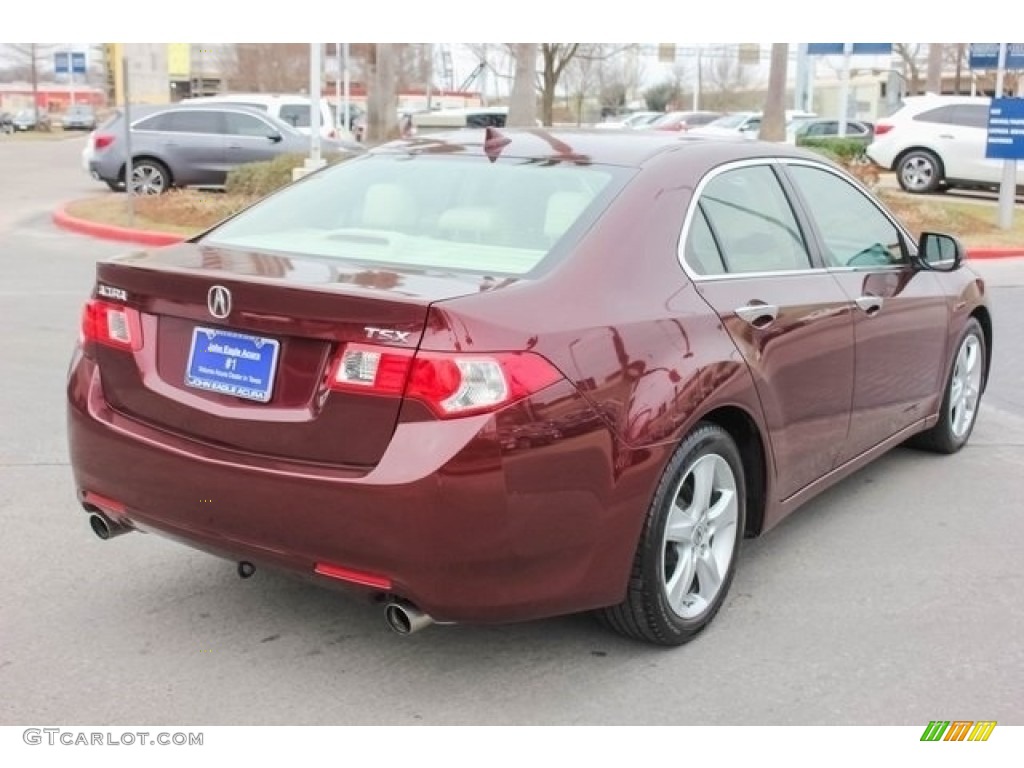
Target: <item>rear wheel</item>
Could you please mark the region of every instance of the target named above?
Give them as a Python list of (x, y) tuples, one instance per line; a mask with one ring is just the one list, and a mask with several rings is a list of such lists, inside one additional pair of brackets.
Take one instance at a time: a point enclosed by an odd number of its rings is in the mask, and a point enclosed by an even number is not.
[(167, 168), (158, 161), (150, 159), (141, 159), (133, 162), (132, 173), (132, 190), (135, 195), (158, 195), (167, 191), (170, 187), (170, 174)]
[(648, 513), (636, 553), (625, 600), (617, 606), (601, 610), (599, 617), (607, 626), (627, 636), (660, 645), (673, 646), (689, 641), (708, 625), (722, 605), (732, 580), (745, 519), (745, 487), (742, 461), (734, 441), (724, 429), (715, 424), (701, 423), (682, 441), (665, 470)]
[(900, 159), (897, 169), (897, 179), (902, 189), (907, 192), (916, 193), (927, 193), (935, 191), (942, 182), (943, 172), (942, 165), (938, 157), (928, 150), (913, 150)]
[(915, 437), (911, 442), (915, 446), (941, 453), (951, 454), (961, 449), (967, 442), (975, 424), (985, 377), (986, 353), (985, 338), (979, 322), (974, 318), (970, 318), (958, 347), (952, 370), (947, 382), (938, 421), (931, 429)]

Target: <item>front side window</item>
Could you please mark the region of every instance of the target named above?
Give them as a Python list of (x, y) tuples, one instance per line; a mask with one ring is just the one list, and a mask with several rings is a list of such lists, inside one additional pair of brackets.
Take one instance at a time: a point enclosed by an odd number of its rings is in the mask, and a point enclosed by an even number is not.
[(788, 172), (803, 197), (811, 215), (817, 225), (824, 247), (824, 258), (827, 265), (834, 267), (884, 266), (903, 263), (905, 259), (902, 238), (898, 229), (866, 195), (850, 183), (823, 169), (801, 165), (791, 165)]
[(296, 104), (283, 104), (280, 109), (279, 118), (293, 127), (311, 127), (310, 105)]
[[(811, 265), (805, 242), (792, 209), (774, 172), (768, 165), (755, 165), (728, 170), (717, 175), (705, 186), (699, 200), (699, 209), (706, 218), (708, 233), (704, 232), (699, 216), (694, 217), (686, 243), (687, 261), (698, 274), (713, 274), (717, 268), (712, 255), (707, 234), (711, 234), (719, 252), (724, 271), (730, 274), (785, 271), (808, 269)], [(689, 261), (691, 251), (695, 261)]]
[(262, 120), (253, 116), (237, 112), (226, 112), (224, 116), (226, 123), (226, 130), (227, 134), (255, 137), (267, 137), (278, 131)]

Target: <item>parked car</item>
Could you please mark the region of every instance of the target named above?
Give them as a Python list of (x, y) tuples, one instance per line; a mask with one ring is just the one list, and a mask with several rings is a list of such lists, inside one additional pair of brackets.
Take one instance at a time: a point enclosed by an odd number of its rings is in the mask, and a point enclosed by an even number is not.
[[(839, 138), (839, 120), (835, 119), (815, 118), (804, 118), (792, 121), (787, 127), (787, 139), (792, 143), (801, 144), (804, 139), (830, 138)], [(848, 120), (844, 138), (860, 141), (866, 146), (872, 140), (874, 127), (871, 123), (858, 120)]]
[[(197, 97), (185, 99), (179, 103), (189, 105), (230, 104), (259, 110), (289, 125), (298, 131), (308, 135), (311, 131), (310, 99), (308, 95), (296, 94), (232, 93), (205, 97)], [(348, 138), (338, 133), (337, 107), (324, 98), (320, 99), (320, 126), (321, 134), (325, 139)], [(349, 117), (349, 128), (355, 135), (355, 126), (364, 112), (358, 105), (350, 104)]]
[[(674, 646), (696, 637), (722, 607), (734, 576), (741, 539), (770, 530), (803, 503), (907, 439), (944, 454), (959, 451), (972, 434), (986, 380), (994, 333), (984, 281), (966, 265), (957, 239), (932, 232), (915, 239), (875, 197), (819, 154), (780, 144), (678, 138), (655, 132), (488, 129), (392, 143), (294, 184), (187, 243), (101, 261), (71, 363), (67, 388), (70, 458), (78, 499), (103, 540), (136, 530), (156, 532), (237, 561), (243, 577), (264, 564), (381, 598), (390, 627), (407, 634), (432, 622), (504, 622), (592, 610), (613, 630), (651, 643)], [(124, 579), (163, 578), (145, 570)]]
[[(755, 139), (759, 138), (762, 116), (762, 112), (736, 112), (721, 117), (693, 130), (698, 135)], [(816, 117), (813, 113), (797, 110), (786, 110), (785, 117), (787, 124), (796, 119)]]
[[(925, 193), (957, 186), (999, 186), (1002, 176), (1003, 161), (986, 159), (987, 124), (990, 100), (986, 97), (930, 95), (904, 98), (902, 107), (891, 116), (877, 121), (873, 140), (866, 149), (867, 155), (877, 165), (894, 171), (902, 190), (913, 193)], [(1024, 188), (1024, 163), (1018, 163), (1016, 184)]]
[(40, 112), (30, 109), (24, 109), (17, 112), (13, 119), (13, 127), (15, 131), (32, 131), (36, 130), (45, 131), (49, 131), (51, 127), (51, 122), (48, 114), (44, 112)]
[(623, 115), (615, 116), (611, 116), (607, 119), (594, 125), (594, 127), (602, 130), (617, 129), (640, 129), (645, 127), (665, 114), (664, 112), (641, 111)]
[(64, 130), (80, 130), (93, 131), (97, 126), (97, 119), (95, 111), (91, 105), (83, 104), (78, 104), (70, 107), (66, 113), (61, 117), (61, 123)]
[[(242, 164), (271, 160), (283, 154), (307, 154), (310, 138), (266, 113), (244, 107), (224, 104), (182, 105), (165, 107), (133, 107), (131, 137), (133, 185), (138, 194), (160, 194), (175, 186), (219, 186), (225, 183), (228, 171)], [(92, 134), (83, 157), (91, 174), (116, 191), (124, 187), (126, 158), (123, 112), (118, 112), (114, 118)], [(321, 144), (324, 152), (348, 153), (361, 152), (363, 147), (355, 143), (324, 139)]]
[(715, 112), (693, 111), (673, 111), (664, 114), (644, 126), (645, 129), (667, 131), (687, 131), (700, 126), (705, 126), (722, 117), (721, 113)]

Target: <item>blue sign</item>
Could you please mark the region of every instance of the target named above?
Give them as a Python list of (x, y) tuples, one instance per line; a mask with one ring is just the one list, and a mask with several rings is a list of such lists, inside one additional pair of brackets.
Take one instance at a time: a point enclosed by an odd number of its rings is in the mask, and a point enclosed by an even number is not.
[[(969, 49), (969, 69), (998, 69), (999, 43), (971, 43)], [(1007, 55), (1005, 69), (1014, 70), (1024, 69), (1024, 43), (1009, 43), (1007, 47)]]
[(276, 340), (214, 328), (196, 327), (193, 333), (192, 345), (186, 371), (185, 384), (191, 387), (267, 403), (271, 397), (280, 343)]
[(998, 98), (990, 102), (986, 147), (986, 159), (1024, 160), (1024, 98)]
[[(71, 52), (71, 68), (75, 74), (84, 74), (86, 71), (86, 58), (84, 52)], [(54, 68), (56, 74), (67, 74), (69, 71), (68, 52), (57, 52), (55, 55)]]
[[(892, 43), (853, 43), (851, 51), (852, 55), (890, 55), (892, 51)], [(842, 43), (808, 43), (808, 55), (842, 55), (846, 44)]]

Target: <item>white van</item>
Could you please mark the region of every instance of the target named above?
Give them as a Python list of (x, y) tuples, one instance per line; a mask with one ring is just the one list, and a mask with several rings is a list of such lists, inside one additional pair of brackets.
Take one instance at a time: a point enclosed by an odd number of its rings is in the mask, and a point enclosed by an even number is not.
[[(261, 110), (291, 125), (301, 132), (308, 134), (311, 126), (310, 101), (308, 95), (298, 94), (232, 93), (212, 96), (183, 99), (183, 103), (229, 103)], [(338, 131), (335, 108), (325, 98), (321, 98), (320, 105), (321, 135), (325, 138), (352, 138), (348, 131)], [(350, 108), (350, 118), (353, 123), (361, 112), (358, 108)]]

